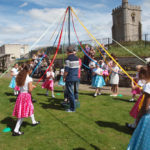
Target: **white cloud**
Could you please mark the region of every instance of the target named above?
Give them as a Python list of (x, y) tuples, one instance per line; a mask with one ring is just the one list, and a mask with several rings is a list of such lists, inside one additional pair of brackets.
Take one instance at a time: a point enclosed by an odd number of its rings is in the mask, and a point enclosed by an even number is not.
[(91, 7), (96, 9), (99, 8), (105, 8), (107, 6), (105, 5), (101, 3), (102, 4), (96, 4)]
[(37, 5), (46, 7), (51, 6), (57, 6), (57, 5), (61, 6), (66, 2), (62, 0), (24, 0), (27, 2), (32, 3)]
[[(42, 45), (49, 45), (53, 43), (55, 36), (51, 42), (49, 41), (50, 37), (54, 31), (61, 17), (63, 16), (66, 9), (65, 8), (55, 9), (56, 8), (51, 9), (45, 8), (43, 9), (32, 9), (28, 11), (21, 11), (19, 12), (19, 16), (23, 16), (25, 18), (24, 21), (19, 24), (16, 25), (15, 22), (13, 22), (9, 21), (6, 23), (10, 25), (5, 27), (1, 28), (0, 27), (0, 31), (2, 31), (3, 35), (8, 36), (13, 34), (13, 37), (8, 37), (8, 42), (14, 43), (13, 42), (13, 41), (24, 44), (28, 44), (32, 45), (40, 36), (46, 29), (51, 24), (51, 28), (49, 32), (46, 36), (46, 37), (41, 40), (43, 41), (39, 43)], [(98, 38), (109, 37), (111, 36), (111, 14), (107, 13), (92, 12), (87, 10), (77, 9), (73, 8), (77, 15), (90, 32), (96, 37)], [(88, 35), (84, 29), (78, 22), (75, 18), (75, 16), (74, 15), (75, 24), (78, 35), (80, 40), (88, 40), (90, 39)], [(72, 42), (77, 42), (76, 38), (74, 34), (73, 27), (71, 30), (71, 38)], [(67, 41), (67, 35), (66, 37), (66, 43)], [(63, 30), (65, 31), (66, 26)], [(61, 39), (64, 40), (64, 37)], [(0, 40), (2, 40), (1, 37)]]
[[(76, 10), (77, 12), (77, 14), (80, 19), (89, 31), (97, 38), (111, 37), (112, 18), (111, 14), (109, 13), (90, 12), (81, 10)], [(80, 30), (80, 35), (82, 39), (90, 39), (88, 35), (82, 26), (78, 24), (76, 24), (76, 26), (78, 30), (79, 32)]]
[(25, 7), (29, 4), (26, 2), (25, 2), (18, 7), (22, 8)]
[(150, 8), (149, 10), (150, 6), (150, 1), (148, 0), (144, 0), (144, 1), (141, 7), (142, 7), (142, 26), (143, 34), (148, 33), (150, 33), (150, 18), (149, 20), (150, 12)]
[(23, 27), (19, 25), (15, 24), (11, 24), (11, 25), (3, 27), (1, 27), (0, 31), (1, 29), (1, 33), (9, 34), (12, 33), (18, 34), (19, 33), (24, 33), (25, 32)]
[[(66, 8), (62, 7), (60, 8), (44, 8), (42, 9), (34, 8), (26, 11), (20, 10), (14, 18), (10, 16), (10, 18), (5, 17), (4, 15), (0, 15), (0, 21), (1, 19), (0, 28), (0, 32), (2, 36), (0, 38), (0, 44), (3, 43), (15, 43), (17, 42), (23, 44), (28, 44), (32, 45), (41, 35), (46, 29), (51, 24), (51, 28), (47, 35), (41, 41), (38, 45), (48, 45), (52, 44), (55, 39), (55, 37), (53, 38), (51, 42), (49, 41), (50, 37), (54, 31), (60, 19), (64, 14)], [(104, 8), (109, 7), (102, 4), (94, 4), (94, 3), (90, 6), (88, 5), (84, 7), (90, 7), (90, 9), (82, 9), (81, 7), (77, 7), (77, 9), (73, 8), (79, 18), (87, 28), (95, 37), (99, 39), (104, 38), (111, 37), (112, 18), (111, 11), (110, 9), (110, 12), (104, 11), (99, 11)], [(150, 0), (144, 0), (143, 4), (141, 5), (142, 9), (142, 15), (143, 33), (149, 33), (150, 29), (150, 20), (149, 22), (150, 11), (149, 6), (150, 8)], [(80, 40), (88, 40), (90, 39), (88, 35), (84, 29), (75, 18), (75, 16), (74, 15), (75, 26)], [(31, 0), (31, 2), (42, 4), (44, 5), (52, 3), (56, 3), (56, 1), (54, 2), (47, 0)], [(71, 28), (71, 38), (72, 42), (77, 42), (76, 38), (74, 34), (73, 28)], [(28, 4), (29, 0), (26, 0), (26, 2), (24, 2)], [(67, 41), (67, 32), (66, 34), (66, 43)], [(64, 38), (63, 36), (62, 41), (63, 43)], [(59, 0), (60, 3), (61, 0)], [(64, 30), (65, 32), (65, 27)]]
[(27, 12), (24, 12), (24, 14), (25, 14), (34, 19), (34, 20), (38, 20), (39, 22), (39, 20), (47, 23), (51, 23), (56, 22), (54, 21), (60, 18), (60, 17), (64, 15), (65, 9), (63, 8), (58, 9), (56, 8), (57, 9), (53, 8), (53, 9), (46, 8), (42, 9), (32, 9)]

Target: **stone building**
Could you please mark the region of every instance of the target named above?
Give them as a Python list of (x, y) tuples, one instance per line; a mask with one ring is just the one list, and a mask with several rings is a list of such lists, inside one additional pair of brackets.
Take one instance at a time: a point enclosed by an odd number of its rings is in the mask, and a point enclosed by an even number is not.
[(113, 8), (112, 15), (113, 19), (112, 34), (112, 38), (117, 41), (136, 41), (141, 40), (142, 36), (142, 32), (141, 17), (141, 10), (140, 6), (135, 6), (128, 4), (128, 0), (122, 0), (122, 5), (114, 9)]
[(14, 59), (23, 57), (25, 54), (29, 53), (29, 46), (27, 45), (13, 44), (4, 44), (6, 45), (2, 45), (0, 48), (0, 54), (10, 54), (10, 59)]

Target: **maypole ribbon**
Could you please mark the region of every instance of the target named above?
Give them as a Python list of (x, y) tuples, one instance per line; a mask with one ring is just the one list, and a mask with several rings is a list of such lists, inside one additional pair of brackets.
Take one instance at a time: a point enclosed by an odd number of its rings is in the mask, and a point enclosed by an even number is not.
[(64, 65), (64, 55), (65, 47), (65, 43), (66, 39), (65, 41), (66, 37), (66, 30), (68, 29), (65, 28), (64, 41), (62, 50), (63, 56), (63, 67)]
[(71, 9), (71, 10), (79, 22), (86, 31), (96, 42), (106, 53), (117, 65), (120, 69), (121, 67), (121, 69), (128, 77), (129, 79), (130, 77), (131, 81), (133, 81), (137, 87), (138, 85), (139, 89), (141, 87), (134, 81), (136, 80), (132, 80), (134, 79), (123, 69), (120, 65), (109, 53), (97, 40), (88, 30), (80, 20), (72, 8)]
[[(82, 46), (76, 31), (73, 18), (72, 14), (71, 12), (72, 20), (73, 28), (78, 42), (80, 47), (85, 55), (96, 64), (99, 65), (96, 61), (91, 58), (84, 50)], [(82, 65), (84, 66), (88, 69), (91, 69), (89, 67), (84, 64)], [(97, 50), (99, 50), (99, 51), (103, 58), (104, 58), (104, 57), (100, 51), (96, 46)], [(105, 60), (107, 65), (109, 66), (107, 60)], [(112, 72), (116, 73), (112, 68), (111, 71)], [(124, 75), (117, 73), (122, 76)], [(108, 77), (109, 77), (111, 73), (110, 73)]]
[[(35, 47), (38, 42), (43, 38), (48, 31), (50, 27), (48, 27), (44, 33), (39, 37), (40, 38), (36, 40), (32, 45), (33, 46), (31, 46), (29, 51), (34, 47)], [(15, 62), (11, 64), (5, 72), (1, 74), (0, 78), (2, 78), (9, 70), (10, 72), (10, 70), (14, 65), (14, 64), (19, 62), (17, 61), (15, 61)], [(62, 17), (65, 15), (63, 15), (60, 20), (61, 23)], [(52, 39), (53, 35), (52, 36), (50, 40)], [(57, 29), (56, 28), (56, 30), (57, 30)], [(54, 33), (53, 32), (53, 34), (54, 34)]]
[(72, 14), (71, 12), (72, 20), (73, 28), (77, 39), (78, 43), (79, 44), (81, 49), (86, 56), (97, 65), (100, 65), (93, 59), (92, 59), (84, 49), (82, 46), (80, 41), (77, 35), (77, 34), (74, 23)]
[[(37, 69), (38, 67), (41, 63), (43, 59), (47, 53), (47, 50), (40, 59), (39, 63), (37, 64), (31, 75), (32, 76)], [(53, 48), (55, 44), (59, 35), (59, 33), (58, 33), (53, 45)], [(52, 37), (54, 35), (53, 33)], [(52, 39), (51, 37), (50, 41)], [(56, 30), (55, 29), (55, 31), (56, 31)], [(54, 31), (54, 33), (55, 33), (55, 32)]]
[(53, 57), (53, 58), (49, 66), (46, 70), (43, 75), (38, 81), (36, 85), (38, 85), (38, 84), (42, 79), (52, 65), (57, 55), (60, 45), (63, 31), (64, 24), (66, 17), (67, 11), (68, 13), (68, 9), (67, 7), (65, 14), (62, 26), (61, 33), (59, 39), (59, 40), (55, 54)]
[(146, 61), (141, 58), (128, 49), (117, 41), (113, 39), (112, 38), (113, 41), (117, 43), (117, 44), (123, 48), (131, 54), (133, 55), (146, 64), (147, 64)]
[(138, 111), (140, 111), (141, 107), (142, 108), (145, 97), (145, 95), (144, 93), (138, 107)]
[[(36, 71), (38, 67), (41, 63), (43, 59), (47, 53), (47, 50), (42, 57), (41, 59), (40, 57), (40, 60), (38, 64), (36, 66), (31, 75), (32, 77), (35, 71)], [(61, 23), (62, 19), (62, 16), (58, 24), (51, 37), (50, 36), (50, 41), (51, 41), (56, 32), (58, 28)], [(58, 33), (54, 42), (53, 46), (54, 46), (57, 40), (59, 33)], [(65, 15), (65, 14), (64, 13), (64, 15)]]
[(90, 69), (91, 68), (86, 65), (82, 63), (83, 66), (90, 70)]

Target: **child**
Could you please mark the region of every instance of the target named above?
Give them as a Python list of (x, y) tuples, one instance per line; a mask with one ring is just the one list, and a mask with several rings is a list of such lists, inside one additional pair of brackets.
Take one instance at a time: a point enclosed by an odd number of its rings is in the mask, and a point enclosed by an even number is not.
[(65, 82), (63, 81), (64, 69), (63, 67), (60, 71), (60, 79), (58, 83), (58, 85), (63, 86), (63, 88), (64, 90)]
[(36, 87), (33, 85), (32, 84), (32, 78), (28, 76), (31, 74), (32, 70), (30, 66), (28, 65), (26, 66), (25, 66), (23, 70), (21, 70), (17, 76), (16, 81), (18, 87), (19, 85), (20, 89), (20, 93), (17, 98), (14, 110), (13, 111), (13, 116), (15, 116), (19, 119), (18, 120), (16, 124), (15, 128), (12, 134), (14, 136), (18, 136), (24, 134), (24, 133), (19, 131), (19, 130), (24, 118), (31, 117), (32, 123), (33, 127), (34, 126), (40, 123), (40, 122), (35, 121), (34, 114), (34, 108), (31, 99), (31, 94), (32, 90)]
[(47, 90), (46, 94), (48, 97), (48, 90), (52, 91), (52, 98), (55, 98), (54, 93), (54, 73), (52, 67), (50, 67), (48, 72), (47, 70), (46, 77), (46, 81), (42, 84), (42, 88), (46, 88)]
[(60, 79), (58, 83), (58, 85), (63, 86), (64, 94), (64, 102), (67, 102), (68, 101), (67, 96), (67, 92), (65, 86), (65, 82), (63, 80), (64, 73), (64, 69), (63, 67), (60, 71)]
[[(135, 101), (135, 98), (136, 94), (140, 94), (141, 92), (140, 88), (138, 87), (137, 87), (133, 89), (132, 87), (132, 99), (128, 100), (131, 102)], [(139, 77), (139, 73), (140, 69), (142, 66), (143, 65), (138, 65), (137, 67), (136, 65), (137, 74), (136, 72), (136, 77), (134, 79), (138, 84)], [(131, 86), (134, 87), (134, 86), (135, 85)]]
[(93, 69), (93, 76), (95, 76), (94, 83), (93, 82), (93, 87), (95, 87), (96, 88), (94, 96), (95, 98), (97, 95), (101, 95), (101, 89), (105, 84), (105, 82), (103, 78), (103, 70), (99, 67), (99, 63), (97, 64), (95, 69)]
[(13, 69), (12, 67), (11, 73), (12, 79), (9, 85), (9, 87), (14, 89), (14, 93), (15, 97), (18, 93), (15, 89), (16, 83), (16, 77), (18, 73), (18, 64), (15, 64)]
[(105, 81), (105, 77), (107, 77), (109, 75), (108, 70), (108, 65), (105, 65), (107, 64), (103, 61), (105, 60), (100, 60), (100, 66), (103, 70), (103, 76)]
[(129, 144), (127, 150), (150, 150), (150, 146), (149, 142), (150, 138), (150, 64), (148, 64), (148, 66), (146, 81), (147, 83), (144, 85), (143, 90), (145, 96), (144, 99), (143, 104), (138, 114), (137, 121), (138, 124), (133, 134)]
[[(16, 95), (18, 95), (20, 91), (20, 90), (19, 86), (16, 85), (14, 89), (16, 91)], [(23, 69), (22, 66), (19, 66), (18, 69), (18, 73), (17, 74)]]
[[(140, 96), (135, 104), (132, 108), (130, 112), (130, 115), (134, 118), (136, 119), (137, 118), (138, 113), (139, 109), (139, 105), (143, 97), (143, 95), (142, 90)], [(142, 89), (144, 85), (145, 85), (146, 81), (145, 82), (146, 76), (147, 71), (146, 68), (141, 68), (139, 72), (139, 77), (140, 81), (139, 79), (138, 84)], [(136, 120), (135, 121), (133, 124), (130, 124), (126, 123), (126, 126), (133, 129), (136, 127)], [(138, 87), (136, 86), (132, 83), (133, 87), (133, 89), (136, 89)]]
[[(111, 68), (110, 68), (112, 72), (110, 78), (111, 90), (113, 94), (109, 96), (117, 96), (118, 95), (118, 91), (119, 77), (119, 73), (118, 75), (119, 71), (119, 68), (116, 64), (114, 61)], [(117, 60), (116, 60), (117, 62), (119, 61)]]
[(96, 66), (97, 60), (94, 59), (94, 56), (93, 59), (92, 57), (93, 61), (92, 60), (90, 61), (89, 66), (88, 75), (87, 73), (89, 83), (91, 84), (90, 80), (91, 81), (92, 79), (92, 87), (94, 87), (95, 77), (96, 76), (92, 74), (94, 68), (95, 70)]

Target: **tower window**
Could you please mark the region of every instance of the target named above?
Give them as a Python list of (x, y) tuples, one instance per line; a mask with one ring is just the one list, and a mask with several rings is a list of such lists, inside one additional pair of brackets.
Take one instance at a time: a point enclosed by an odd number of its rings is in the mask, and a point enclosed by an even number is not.
[(131, 15), (132, 19), (132, 22), (135, 22), (135, 15), (134, 11)]

